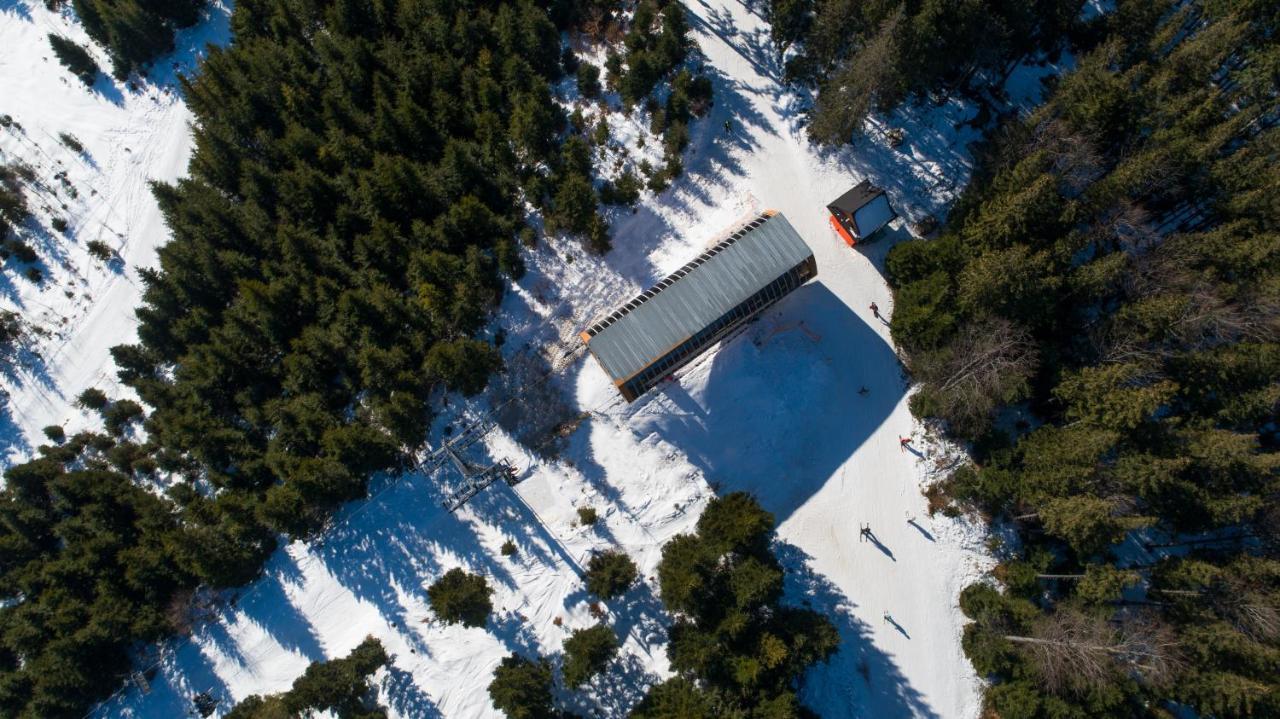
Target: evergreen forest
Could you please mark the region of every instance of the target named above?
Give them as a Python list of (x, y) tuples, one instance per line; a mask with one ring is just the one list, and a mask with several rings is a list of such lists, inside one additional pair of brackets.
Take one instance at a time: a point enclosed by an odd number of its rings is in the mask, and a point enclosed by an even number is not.
[(960, 605), (970, 619), (963, 647), (979, 673), (995, 681), (985, 695), (989, 714), (1005, 719), (1174, 716), (1182, 708), (1218, 718), (1280, 716), (1280, 342), (1280, 126), (1280, 7), (1264, 0), (1121, 0), (1080, 48), (1075, 70), (1059, 79), (1039, 109), (1004, 124), (984, 148), (978, 173), (938, 238), (897, 244), (885, 262), (896, 300), (891, 331), (920, 387), (911, 408), (972, 447), (975, 461), (931, 492), (931, 506), (948, 512), (974, 510), (1015, 530), (993, 579), (964, 589)]
[[(622, 5), (608, 2), (536, 4), (527, 0), (240, 0), (231, 15), (231, 45), (213, 49), (182, 89), (196, 120), (188, 178), (153, 188), (173, 239), (159, 250), (158, 267), (140, 270), (145, 286), (136, 343), (112, 349), (122, 383), (135, 390), (142, 403), (87, 389), (79, 406), (101, 414), (105, 431), (68, 435), (51, 426), (36, 459), (9, 469), (0, 499), (0, 715), (25, 719), (77, 717), (117, 688), (135, 663), (147, 664), (147, 645), (189, 630), (205, 590), (234, 587), (253, 580), (281, 538), (315, 537), (339, 505), (364, 496), (372, 474), (404, 468), (425, 439), (432, 404), (449, 392), (476, 394), (501, 365), (498, 349), (481, 334), (508, 280), (522, 276), (521, 246), (538, 237), (525, 218), (531, 205), (547, 230), (575, 236), (599, 252), (610, 246), (592, 147), (553, 97), (553, 83), (577, 74), (578, 61), (561, 34), (618, 17)], [(644, 23), (631, 23), (609, 86), (626, 86), (637, 104), (664, 90), (669, 126), (683, 127), (709, 98), (709, 86), (680, 67), (690, 43), (680, 4), (649, 0)], [(74, 0), (85, 27), (111, 51), (117, 74), (136, 69), (170, 45), (172, 29), (194, 21), (203, 3)], [(25, 214), (6, 171), (0, 221), (17, 224)], [(646, 74), (642, 85), (626, 80), (637, 66)], [(639, 189), (629, 187), (619, 203), (635, 202)]]
[(1066, 41), (1090, 32), (1079, 20), (1085, 0), (888, 0), (869, 2), (861, 0), (770, 0), (769, 13), (773, 41), (780, 52), (791, 49), (786, 64), (787, 80), (816, 90), (816, 100), (809, 114), (809, 134), (815, 142), (835, 146), (853, 141), (870, 112), (891, 110), (907, 100), (942, 99), (958, 93), (980, 102), (984, 108), (996, 104), (1000, 84), (1020, 61), (1043, 53), (1056, 57)]
[[(158, 56), (174, 49), (174, 32), (198, 22), (207, 0), (72, 0), (71, 4), (88, 34), (107, 49), (115, 78), (123, 80), (134, 72), (143, 71)], [(61, 5), (66, 0), (46, 0), (46, 4)]]

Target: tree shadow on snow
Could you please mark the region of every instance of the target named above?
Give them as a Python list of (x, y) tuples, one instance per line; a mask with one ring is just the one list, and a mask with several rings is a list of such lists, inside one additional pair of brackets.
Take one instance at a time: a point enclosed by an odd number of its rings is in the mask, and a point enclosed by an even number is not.
[[(632, 413), (630, 424), (640, 437), (652, 432), (679, 449), (724, 491), (749, 490), (781, 523), (818, 491), (889, 416), (907, 389), (897, 357), (889, 345), (819, 281), (801, 287), (685, 374), (705, 373), (695, 397), (679, 379), (661, 386)], [(796, 326), (801, 321), (817, 340)], [(863, 385), (870, 390), (865, 396), (858, 393)]]
[(306, 657), (311, 662), (324, 660), (326, 655), (320, 640), (310, 622), (291, 600), (285, 590), (285, 583), (300, 584), (304, 579), (295, 559), (286, 552), (278, 552), (268, 566), (266, 576), (254, 585), (252, 593), (246, 593), (237, 603), (236, 609), (242, 614), (245, 620), (266, 628), (275, 640), (288, 650)]
[(394, 711), (397, 715), (406, 719), (443, 719), (444, 716), (430, 697), (417, 686), (412, 674), (392, 664), (387, 667), (387, 674), (381, 683), (379, 697), (382, 703)]
[(150, 692), (144, 696), (136, 691), (124, 693), (106, 702), (97, 709), (96, 716), (136, 718), (184, 717), (191, 716), (195, 694), (205, 692), (217, 700), (219, 709), (226, 713), (236, 702), (227, 684), (214, 670), (211, 663), (194, 642), (188, 642), (163, 660), (154, 676), (149, 676)]
[[(648, 288), (678, 266), (660, 267), (654, 265), (651, 254), (670, 235), (681, 232), (683, 227), (698, 226), (698, 216), (720, 201), (714, 189), (730, 186), (746, 172), (740, 159), (760, 149), (755, 135), (773, 132), (766, 119), (754, 105), (749, 95), (751, 90), (709, 64), (698, 69), (710, 79), (713, 87), (713, 106), (706, 116), (690, 125), (690, 143), (681, 157), (685, 172), (667, 189), (630, 211), (618, 211), (612, 219), (613, 249), (603, 258), (609, 268), (642, 289)], [(680, 264), (702, 251), (713, 238), (696, 236), (685, 239), (695, 247)], [(565, 300), (581, 300), (574, 296)]]
[[(825, 719), (899, 717), (939, 718), (920, 693), (911, 687), (891, 657), (877, 648), (870, 637), (870, 628), (853, 614), (854, 604), (829, 580), (809, 568), (810, 556), (796, 546), (778, 541), (774, 548), (786, 570), (786, 602), (811, 608), (829, 618), (840, 632), (841, 644), (837, 652), (825, 663), (811, 668), (804, 678), (800, 694), (803, 703), (816, 711)], [(906, 631), (894, 622), (894, 626), (905, 635)]]

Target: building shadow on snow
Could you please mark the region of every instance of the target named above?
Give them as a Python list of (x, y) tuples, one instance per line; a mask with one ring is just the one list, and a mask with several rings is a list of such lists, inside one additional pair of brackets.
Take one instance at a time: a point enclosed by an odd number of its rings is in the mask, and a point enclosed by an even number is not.
[(782, 523), (824, 485), (885, 420), (905, 394), (906, 386), (899, 363), (891, 347), (819, 280), (800, 288), (683, 374), (689, 378), (706, 373), (692, 393), (679, 378), (656, 389), (634, 410), (629, 423), (641, 437), (652, 432), (679, 449), (723, 491), (744, 490), (754, 494)]

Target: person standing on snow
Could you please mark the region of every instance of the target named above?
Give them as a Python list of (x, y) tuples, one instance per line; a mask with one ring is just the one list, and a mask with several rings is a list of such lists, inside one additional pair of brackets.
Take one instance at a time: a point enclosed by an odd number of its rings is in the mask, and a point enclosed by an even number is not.
[(884, 319), (880, 316), (878, 305), (873, 301), (870, 305), (870, 309), (873, 313), (874, 317), (879, 320)]

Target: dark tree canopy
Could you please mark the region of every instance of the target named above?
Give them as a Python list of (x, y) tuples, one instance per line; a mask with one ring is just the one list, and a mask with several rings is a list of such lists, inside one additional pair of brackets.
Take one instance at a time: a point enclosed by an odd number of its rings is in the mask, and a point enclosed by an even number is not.
[(634, 562), (623, 552), (615, 550), (610, 550), (594, 555), (588, 562), (585, 579), (588, 591), (606, 600), (611, 599), (624, 593), (635, 581), (638, 571)]
[(459, 623), (469, 627), (483, 627), (492, 609), (491, 595), (492, 591), (484, 577), (467, 573), (458, 567), (450, 570), (428, 588), (428, 596), (433, 610), (439, 618), (448, 623)]
[(658, 569), (663, 605), (675, 616), (667, 653), (680, 680), (656, 685), (635, 711), (638, 717), (667, 716), (661, 712), (677, 708), (691, 717), (704, 716), (711, 706), (719, 716), (769, 707), (769, 716), (798, 717), (803, 712), (796, 695), (797, 681), (809, 666), (827, 659), (839, 647), (839, 635), (830, 621), (817, 612), (781, 605), (783, 570), (770, 547), (775, 519), (749, 495), (739, 492), (712, 499), (699, 519), (697, 534), (677, 536), (663, 547), (663, 557)]
[(196, 24), (207, 0), (72, 0), (73, 7), (90, 36), (106, 47), (111, 57), (115, 76), (121, 79), (149, 64), (154, 58), (174, 49), (174, 30)]
[(856, 2), (852, 0), (772, 0), (769, 13), (774, 41), (780, 50), (795, 45), (798, 51), (789, 58), (786, 69), (788, 79), (818, 88), (817, 100), (811, 114), (810, 133), (814, 140), (827, 144), (850, 143), (870, 111), (892, 109), (906, 99), (964, 89), (982, 75), (999, 83), (1009, 64), (1037, 51), (1057, 53), (1075, 28), (1084, 0), (1028, 0), (1024, 2), (931, 0)]
[(92, 86), (99, 72), (98, 65), (89, 52), (72, 41), (59, 35), (49, 34), (48, 39), (55, 55), (61, 63), (87, 86)]
[(602, 671), (616, 655), (619, 647), (619, 642), (614, 630), (602, 623), (588, 628), (576, 630), (564, 641), (565, 658), (563, 668), (564, 683), (571, 688), (580, 686)]
[(494, 672), (494, 677), (487, 689), (494, 707), (505, 713), (508, 719), (553, 719), (557, 716), (552, 703), (552, 684), (553, 678), (551, 666), (545, 659), (530, 659), (514, 653), (503, 659)]
[[(938, 239), (899, 244), (885, 263), (896, 297), (892, 332), (920, 386), (911, 407), (974, 447), (978, 465), (959, 470), (940, 490), (960, 506), (1016, 519), (1022, 551), (997, 569), (1004, 593), (982, 584), (965, 590), (961, 608), (976, 621), (965, 629), (964, 648), (980, 673), (998, 680), (986, 697), (991, 713), (1006, 717), (1139, 717), (1168, 700), (1186, 704), (1202, 716), (1251, 717), (1280, 715), (1280, 688), (1271, 658), (1280, 656), (1280, 318), (1280, 212), (1269, 198), (1279, 184), (1280, 106), (1276, 5), (1262, 1), (1188, 3), (1130, 0), (1097, 22), (1093, 51), (1082, 54), (1036, 112), (1007, 123), (985, 148), (977, 175)], [(1117, 555), (1116, 546), (1146, 528), (1151, 557), (1141, 565)]]
[[(567, 222), (606, 248), (609, 228), (597, 211), (590, 148), (561, 148), (565, 122), (549, 88), (562, 74), (560, 32), (589, 13), (570, 1), (548, 8), (522, 0), (461, 3), (450, 0), (243, 0), (234, 4), (231, 44), (213, 49), (183, 89), (196, 120), (189, 178), (153, 189), (173, 237), (159, 252), (159, 267), (140, 271), (145, 285), (137, 343), (112, 349), (121, 379), (140, 399), (111, 401), (96, 389), (80, 395), (81, 406), (100, 412), (111, 435), (77, 435), (8, 473), (0, 514), (0, 715), (25, 719), (77, 717), (116, 686), (129, 664), (129, 646), (162, 638), (188, 625), (182, 596), (197, 585), (236, 586), (257, 577), (279, 534), (308, 538), (323, 528), (335, 507), (364, 495), (371, 474), (399, 468), (426, 433), (429, 398), (446, 390), (477, 393), (500, 364), (497, 349), (475, 338), (508, 279), (524, 271), (516, 243), (525, 227), (526, 200), (545, 213), (555, 213), (556, 179), (587, 180), (587, 201), (565, 199)], [(89, 34), (106, 46), (119, 76), (141, 68), (172, 45), (173, 29), (197, 21), (203, 1), (73, 0)], [(26, 219), (18, 169), (0, 171), (0, 232)], [(488, 593), (471, 591), (458, 614), (462, 621), (483, 623)], [(162, 472), (166, 480), (163, 494), (146, 485)], [(27, 245), (4, 243), (10, 256)]]
[(288, 692), (267, 696), (253, 695), (240, 702), (226, 715), (226, 719), (277, 719), (306, 716), (314, 712), (329, 711), (341, 719), (386, 719), (385, 709), (366, 707), (365, 698), (371, 688), (369, 677), (390, 660), (377, 638), (368, 637), (344, 658), (312, 663), (294, 683)]

